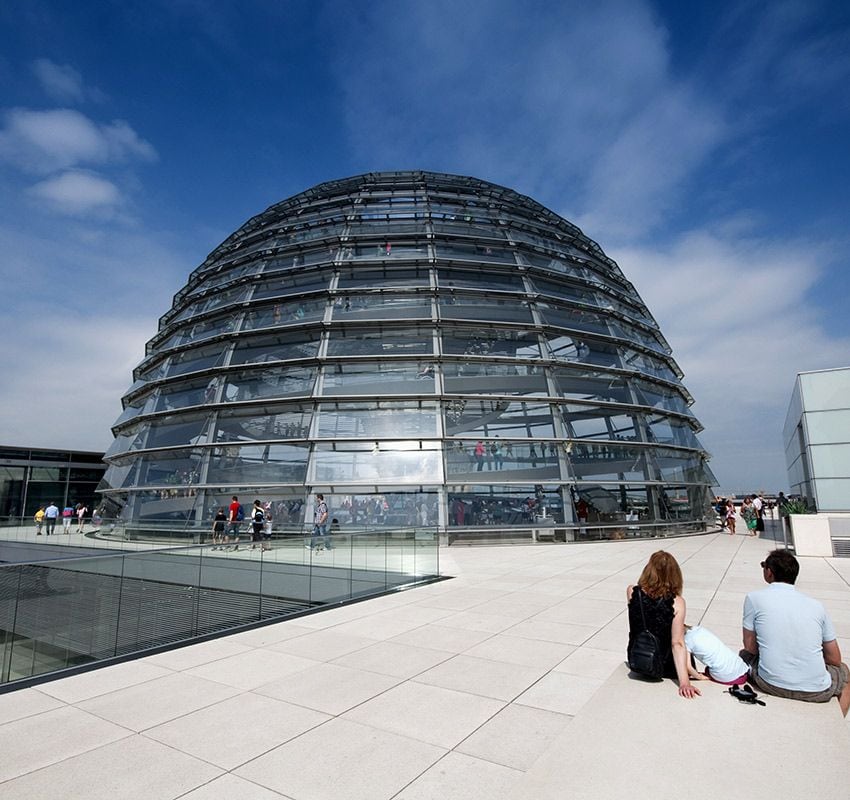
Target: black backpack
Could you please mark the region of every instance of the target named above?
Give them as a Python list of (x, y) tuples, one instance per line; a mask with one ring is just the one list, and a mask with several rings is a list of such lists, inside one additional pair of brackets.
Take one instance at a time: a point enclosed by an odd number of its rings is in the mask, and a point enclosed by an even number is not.
[(642, 602), (642, 591), (636, 586), (634, 591), (638, 592), (638, 601), (644, 628), (632, 641), (627, 652), (628, 666), (632, 671), (642, 676), (654, 679), (661, 679), (664, 675), (665, 656), (662, 652), (658, 638), (646, 628), (646, 624)]
[(264, 511), (258, 508), (254, 510), (253, 519), (254, 523), (264, 523)]

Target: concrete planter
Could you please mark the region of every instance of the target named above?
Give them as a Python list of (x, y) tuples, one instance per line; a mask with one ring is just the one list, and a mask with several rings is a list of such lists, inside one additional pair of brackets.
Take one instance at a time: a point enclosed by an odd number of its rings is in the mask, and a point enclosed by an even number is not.
[(830, 531), (829, 519), (828, 515), (810, 514), (789, 514), (792, 536), (797, 556), (809, 556), (832, 557), (833, 553)]

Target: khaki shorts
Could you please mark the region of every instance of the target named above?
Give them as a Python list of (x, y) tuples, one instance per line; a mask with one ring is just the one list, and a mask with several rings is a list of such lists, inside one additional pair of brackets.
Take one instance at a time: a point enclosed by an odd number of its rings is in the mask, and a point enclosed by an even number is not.
[(850, 679), (850, 670), (846, 664), (842, 662), (839, 666), (825, 665), (831, 679), (831, 686), (821, 692), (809, 692), (783, 688), (774, 686), (761, 678), (758, 674), (758, 656), (743, 650), (740, 653), (742, 659), (750, 666), (750, 681), (755, 688), (767, 694), (788, 699), (819, 703), (829, 702), (832, 698), (840, 695)]

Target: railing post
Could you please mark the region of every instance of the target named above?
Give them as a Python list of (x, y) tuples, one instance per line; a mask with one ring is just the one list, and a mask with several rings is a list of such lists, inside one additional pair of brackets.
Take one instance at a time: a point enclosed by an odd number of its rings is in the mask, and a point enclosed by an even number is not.
[(117, 655), (118, 651), (118, 645), (121, 626), (122, 601), (124, 586), (124, 580), (125, 562), (126, 556), (122, 555), (121, 558), (121, 572), (119, 580), (119, 587), (116, 620), (116, 626), (114, 643), (113, 648), (113, 655)]
[(258, 594), (258, 614), (257, 619), (258, 621), (262, 620), (263, 596), (264, 559), (265, 548), (265, 544), (263, 543), (260, 550), (259, 571)]
[(19, 600), (21, 592), (22, 570), (23, 565), (18, 565), (18, 576), (17, 587), (15, 595), (15, 603), (14, 612), (12, 616), (12, 621), (11, 630), (7, 633), (10, 637), (9, 644), (6, 650), (8, 658), (4, 658), (4, 662), (0, 671), (0, 683), (9, 681), (14, 644), (16, 639), (15, 634), (17, 618)]

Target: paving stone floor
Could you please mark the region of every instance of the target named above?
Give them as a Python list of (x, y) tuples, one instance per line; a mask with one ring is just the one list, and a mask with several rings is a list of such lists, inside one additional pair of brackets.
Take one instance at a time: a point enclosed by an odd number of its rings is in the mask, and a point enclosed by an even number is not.
[[(674, 553), (683, 567), (689, 621), (702, 621), (733, 647), (739, 646), (742, 601), (746, 592), (761, 585), (759, 563), (773, 543), (741, 535), (709, 534), (691, 538), (570, 545), (441, 548), (441, 571), (453, 579), (186, 647), (0, 696), (0, 798), (111, 798), (222, 800), (388, 800), (543, 797), (556, 786), (560, 796), (607, 796), (591, 789), (599, 774), (617, 773), (617, 762), (629, 763), (629, 739), (618, 738), (617, 760), (604, 737), (624, 724), (630, 697), (660, 702), (659, 713), (737, 713), (737, 702), (721, 707), (719, 699), (680, 700), (672, 683), (648, 687), (629, 681), (622, 672), (626, 638), (625, 586), (636, 579), (649, 554), (662, 547)], [(803, 558), (799, 588), (823, 600), (833, 616), (843, 652), (850, 658), (850, 559)], [(787, 719), (799, 721), (802, 737), (823, 718), (835, 745), (816, 766), (828, 778), (850, 755), (849, 729), (835, 705), (815, 709), (781, 701)], [(710, 746), (702, 750), (701, 792), (712, 796), (712, 774), (721, 788), (727, 768)], [(693, 786), (672, 786), (670, 797), (691, 791)], [(613, 702), (605, 686), (620, 691), (619, 706)], [(746, 785), (747, 798), (766, 796)], [(835, 798), (848, 796), (844, 782)]]

